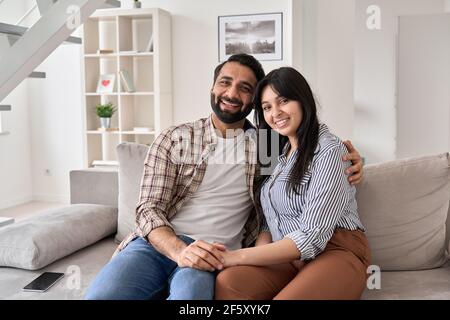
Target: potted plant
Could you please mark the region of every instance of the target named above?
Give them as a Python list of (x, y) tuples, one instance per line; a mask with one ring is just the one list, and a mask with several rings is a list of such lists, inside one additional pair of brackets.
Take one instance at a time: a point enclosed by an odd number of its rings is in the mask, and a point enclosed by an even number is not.
[(112, 103), (109, 103), (105, 104), (98, 104), (96, 107), (96, 114), (99, 116), (101, 124), (101, 128), (110, 128), (111, 118), (116, 111), (116, 109)]

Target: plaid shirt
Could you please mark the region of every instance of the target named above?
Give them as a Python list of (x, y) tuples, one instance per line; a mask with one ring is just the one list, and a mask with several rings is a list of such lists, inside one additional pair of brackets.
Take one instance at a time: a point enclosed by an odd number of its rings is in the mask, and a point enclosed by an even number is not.
[[(144, 166), (144, 171), (141, 185), (139, 201), (137, 205), (135, 230), (123, 240), (117, 249), (116, 253), (123, 249), (131, 241), (138, 236), (145, 239), (153, 229), (164, 226), (173, 228), (170, 222), (182, 206), (196, 191), (202, 182), (206, 170), (208, 156), (217, 143), (217, 136), (210, 117), (198, 120), (194, 122), (171, 127), (163, 131), (156, 139), (149, 149)], [(246, 180), (249, 194), (253, 203), (253, 181), (257, 167), (256, 154), (256, 133), (250, 122), (246, 121), (244, 128), (245, 132), (245, 151), (246, 163), (245, 168)], [(245, 231), (243, 245), (248, 246), (254, 242), (259, 233), (263, 221), (253, 208), (244, 227)], [(232, 201), (232, 199), (224, 199), (224, 201)]]

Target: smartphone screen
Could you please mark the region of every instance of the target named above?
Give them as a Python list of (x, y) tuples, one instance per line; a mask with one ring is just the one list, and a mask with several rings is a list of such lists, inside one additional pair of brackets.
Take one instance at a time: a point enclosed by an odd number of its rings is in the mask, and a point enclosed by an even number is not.
[(64, 276), (64, 273), (46, 272), (45, 272), (31, 282), (22, 289), (25, 291), (29, 291), (44, 292), (47, 290), (59, 280)]

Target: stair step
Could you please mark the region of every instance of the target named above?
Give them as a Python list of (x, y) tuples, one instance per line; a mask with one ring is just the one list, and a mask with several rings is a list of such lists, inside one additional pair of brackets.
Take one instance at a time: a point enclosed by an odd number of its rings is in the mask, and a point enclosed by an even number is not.
[[(26, 27), (13, 25), (4, 23), (0, 23), (0, 34), (3, 34), (17, 36), (21, 36), (25, 34), (27, 32), (28, 28)], [(78, 37), (69, 36), (66, 40), (66, 42), (74, 43), (76, 44), (80, 44), (82, 43), (82, 39)]]
[[(107, 6), (120, 6), (120, 2), (116, 0), (74, 0), (58, 0), (51, 6), (50, 10), (29, 28), (26, 27), (0, 23), (0, 32), (10, 36), (19, 36), (20, 38), (7, 50), (3, 51), (0, 61), (0, 102), (21, 82), (26, 78), (59, 46), (64, 42), (68, 40), (78, 43), (82, 43), (80, 38), (70, 37), (74, 30), (67, 27), (67, 22), (70, 17), (67, 11), (69, 6), (77, 6), (80, 11), (80, 23), (82, 23), (98, 9)], [(4, 41), (0, 45), (5, 46)]]
[(29, 78), (46, 78), (46, 73), (44, 72), (39, 72), (35, 71), (31, 73), (28, 77)]
[(101, 8), (120, 8), (121, 6), (121, 2), (117, 0), (106, 0), (104, 6)]
[(0, 111), (10, 111), (11, 109), (11, 105), (0, 105)]

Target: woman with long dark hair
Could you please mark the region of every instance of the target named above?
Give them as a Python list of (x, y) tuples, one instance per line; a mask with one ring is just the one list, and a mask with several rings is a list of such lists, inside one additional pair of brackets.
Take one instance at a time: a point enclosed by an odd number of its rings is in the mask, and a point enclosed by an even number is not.
[(293, 68), (285, 67), (270, 72), (259, 84), (254, 97), (255, 119), (258, 129), (269, 129), (268, 139), (272, 130), (280, 135), (278, 163), (271, 175), (261, 175), (256, 184), (255, 197), (257, 201), (257, 209), (265, 216), (265, 224), (254, 247), (231, 251), (227, 251), (223, 246), (217, 245), (224, 253), (224, 271), (220, 272), (216, 281), (216, 299), (359, 299), (366, 285), (367, 269), (370, 263), (370, 250), (364, 233), (365, 229), (358, 216), (355, 195), (356, 190), (348, 181), (345, 169), (348, 163), (342, 161), (342, 157), (348, 153), (342, 141), (330, 132), (327, 126), (319, 122), (313, 94), (305, 78)]

